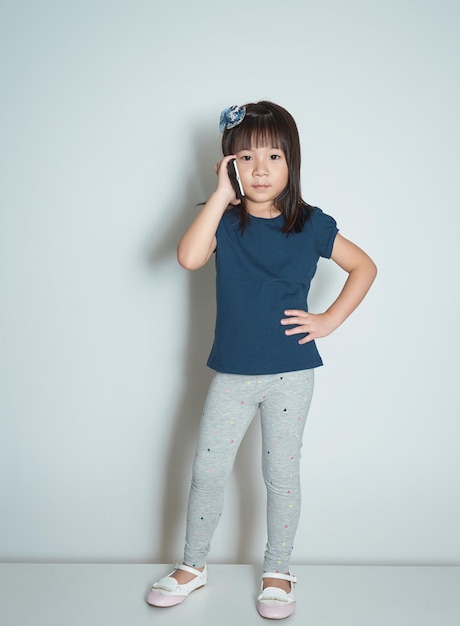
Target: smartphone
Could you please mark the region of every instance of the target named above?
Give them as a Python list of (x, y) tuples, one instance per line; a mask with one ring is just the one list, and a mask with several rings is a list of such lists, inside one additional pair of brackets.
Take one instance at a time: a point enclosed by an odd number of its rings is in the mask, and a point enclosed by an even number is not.
[(236, 162), (236, 159), (231, 159), (228, 164), (228, 171), (229, 177), (236, 194), (237, 198), (241, 199), (241, 198), (245, 196), (244, 190), (241, 181), (239, 173)]

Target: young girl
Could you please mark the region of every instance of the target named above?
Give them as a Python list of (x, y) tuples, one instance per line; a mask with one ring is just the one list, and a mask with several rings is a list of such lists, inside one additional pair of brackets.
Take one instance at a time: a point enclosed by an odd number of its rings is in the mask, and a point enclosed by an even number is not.
[[(295, 608), (294, 577), (290, 571), (290, 559), (300, 512), (299, 462), (303, 431), (313, 391), (314, 368), (323, 365), (314, 340), (330, 334), (348, 317), (364, 298), (376, 275), (376, 267), (365, 252), (339, 234), (335, 220), (302, 200), (300, 188), (300, 147), (297, 127), (291, 115), (283, 108), (270, 101), (226, 109), (221, 116), (223, 158), (216, 166), (218, 186), (178, 244), (178, 261), (185, 269), (194, 270), (204, 266), (215, 252), (217, 312), (215, 337), (207, 365), (215, 371), (202, 414), (189, 499), (184, 559), (173, 572), (153, 585), (146, 602), (155, 606), (173, 606), (183, 601), (193, 591), (207, 583), (206, 559), (214, 532), (222, 512), (224, 486), (231, 471), (237, 450), (254, 415), (260, 410), (262, 429), (262, 465), (267, 494), (267, 539), (260, 593), (257, 599), (258, 611), (263, 617), (277, 619), (288, 617)], [(309, 313), (307, 307), (307, 296), (319, 257), (330, 258), (349, 274), (340, 295), (324, 313)], [(245, 196), (238, 198), (228, 176), (228, 164), (235, 158)]]

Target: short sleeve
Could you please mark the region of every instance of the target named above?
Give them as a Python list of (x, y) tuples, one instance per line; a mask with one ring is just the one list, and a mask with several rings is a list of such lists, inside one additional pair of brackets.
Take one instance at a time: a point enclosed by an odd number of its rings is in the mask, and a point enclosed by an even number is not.
[(335, 219), (324, 213), (319, 207), (314, 207), (311, 213), (311, 224), (313, 232), (316, 249), (319, 256), (326, 258), (330, 258), (332, 253), (333, 246), (338, 230)]

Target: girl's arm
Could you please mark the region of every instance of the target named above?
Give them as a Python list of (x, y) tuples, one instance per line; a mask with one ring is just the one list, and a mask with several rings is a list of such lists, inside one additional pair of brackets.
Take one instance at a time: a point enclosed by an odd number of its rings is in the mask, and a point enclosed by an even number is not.
[(366, 253), (352, 242), (337, 234), (335, 240), (331, 257), (338, 265), (348, 273), (348, 277), (338, 297), (324, 313), (320, 314), (309, 313), (299, 310), (287, 310), (283, 312), (288, 317), (281, 320), (282, 325), (295, 326), (285, 331), (285, 335), (303, 334), (308, 333), (308, 335), (299, 340), (299, 345), (328, 335), (341, 325), (358, 306), (366, 295), (376, 277), (377, 269), (375, 264)]
[(195, 270), (205, 265), (215, 250), (217, 245), (216, 232), (220, 221), (229, 204), (239, 204), (230, 181), (227, 170), (227, 164), (235, 155), (230, 155), (223, 158), (216, 166), (218, 177), (217, 187), (198, 215), (182, 237), (178, 245), (177, 254), (178, 260), (181, 266), (189, 270)]

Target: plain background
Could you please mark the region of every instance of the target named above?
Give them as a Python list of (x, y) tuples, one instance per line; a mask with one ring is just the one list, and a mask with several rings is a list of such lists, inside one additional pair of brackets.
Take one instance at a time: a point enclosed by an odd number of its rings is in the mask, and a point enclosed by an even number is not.
[[(268, 98), (286, 107), (297, 120), (303, 147), (303, 197), (335, 217), (343, 235), (360, 244), (380, 267), (377, 281), (362, 307), (333, 335), (318, 342), (325, 366), (317, 371), (315, 396), (306, 429), (303, 452), (303, 510), (293, 558), (296, 563), (373, 563), (452, 564), (460, 561), (459, 444), (458, 232), (460, 5), (454, 0), (255, 1), (240, 3), (128, 0), (32, 1), (0, 2), (1, 85), (0, 276), (0, 557), (3, 561), (92, 562), (171, 562), (182, 557), (186, 502), (197, 427), (211, 372), (204, 366), (212, 341), (214, 317), (214, 272), (212, 264), (193, 274), (178, 267), (175, 244), (215, 185), (214, 164), (219, 157), (218, 115), (227, 106)], [(256, 419), (242, 446), (227, 490), (225, 511), (214, 541), (210, 562), (260, 563), (265, 542), (265, 492), (261, 475), (259, 426)], [(321, 261), (311, 294), (310, 310), (322, 311), (337, 294), (346, 276), (332, 262)]]

